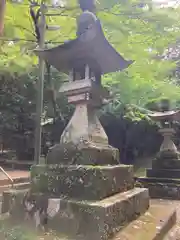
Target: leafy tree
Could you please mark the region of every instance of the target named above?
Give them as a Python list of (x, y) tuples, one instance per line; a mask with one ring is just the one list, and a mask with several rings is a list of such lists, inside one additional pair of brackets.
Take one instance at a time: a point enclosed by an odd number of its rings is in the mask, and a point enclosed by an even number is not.
[[(142, 62), (144, 62), (144, 58), (150, 58), (157, 53), (157, 47), (162, 50), (171, 42), (175, 40), (175, 34), (170, 33), (165, 29), (170, 28), (174, 28), (178, 26), (178, 15), (175, 19), (174, 13), (168, 12), (169, 18), (166, 13), (163, 13), (158, 11), (148, 12), (138, 6), (139, 1), (116, 1), (118, 0), (110, 1), (103, 0), (100, 4), (97, 4), (97, 9), (98, 15), (103, 23), (106, 35), (112, 44), (127, 57), (137, 60), (137, 57), (143, 54)], [(24, 1), (22, 5), (13, 3), (10, 1), (7, 6), (6, 22), (5, 31), (5, 36), (8, 38), (20, 39), (22, 38), (29, 41), (35, 41), (32, 24), (30, 17), (29, 10), (28, 1)], [(65, 8), (59, 8), (48, 11), (48, 14), (59, 14), (59, 16), (47, 16), (47, 24), (56, 25), (60, 25), (60, 32), (47, 32), (46, 37), (47, 41), (56, 42), (62, 42), (75, 36), (75, 23), (76, 25), (75, 17), (80, 13), (77, 9), (76, 1), (68, 0)], [(17, 46), (21, 46), (22, 50), (29, 49), (28, 53), (30, 53), (35, 44), (20, 41), (13, 44), (13, 50)], [(21, 59), (28, 52), (21, 52)], [(152, 48), (152, 53), (147, 51)], [(67, 23), (67, 17), (68, 19), (68, 26)]]

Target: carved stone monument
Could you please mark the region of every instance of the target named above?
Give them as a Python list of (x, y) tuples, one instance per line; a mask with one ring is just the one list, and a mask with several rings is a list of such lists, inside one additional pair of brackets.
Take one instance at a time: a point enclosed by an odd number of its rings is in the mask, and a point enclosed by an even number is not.
[(161, 112), (156, 112), (148, 115), (155, 121), (160, 122), (160, 126), (159, 133), (163, 136), (163, 140), (158, 153), (155, 160), (153, 160), (152, 165), (152, 169), (147, 169), (146, 173), (146, 177), (139, 178), (139, 180), (144, 186), (149, 187), (151, 197), (171, 198), (180, 199), (180, 193), (179, 189), (180, 177), (180, 155), (178, 151), (176, 146), (173, 141), (173, 135), (175, 134), (175, 130), (173, 129), (173, 125), (174, 121), (178, 121), (180, 118), (180, 111), (178, 110), (176, 111), (170, 110), (169, 102), (164, 100), (162, 104)]
[[(13, 192), (7, 192), (3, 194), (3, 212), (11, 211), (11, 215), (18, 218), (26, 216), (31, 219), (35, 216), (36, 222), (36, 226), (40, 225), (44, 227), (48, 227), (64, 234), (67, 239), (98, 240), (107, 240), (114, 236), (122, 227), (142, 214), (149, 208), (149, 195), (147, 189), (134, 187), (134, 182), (133, 167), (119, 164), (119, 157), (118, 150), (109, 145), (107, 136), (96, 114), (96, 110), (102, 105), (104, 98), (108, 99), (108, 91), (101, 84), (101, 77), (103, 74), (122, 70), (128, 67), (132, 62), (124, 60), (122, 56), (112, 47), (106, 39), (103, 33), (100, 22), (94, 14), (86, 10), (81, 15), (78, 21), (78, 25), (77, 38), (64, 44), (54, 48), (46, 50), (39, 50), (35, 53), (41, 56), (50, 64), (60, 71), (69, 75), (69, 82), (65, 84), (61, 87), (60, 92), (66, 95), (69, 102), (75, 105), (75, 110), (71, 119), (60, 138), (60, 143), (53, 147), (48, 154), (46, 164), (33, 166), (31, 170), (31, 185), (30, 190), (23, 199), (23, 209), (20, 193), (15, 196), (12, 204), (9, 197)], [(170, 225), (165, 224), (166, 232), (175, 223), (175, 213), (173, 209), (173, 212), (168, 213), (168, 219), (172, 219)], [(117, 239), (125, 239), (122, 235)]]

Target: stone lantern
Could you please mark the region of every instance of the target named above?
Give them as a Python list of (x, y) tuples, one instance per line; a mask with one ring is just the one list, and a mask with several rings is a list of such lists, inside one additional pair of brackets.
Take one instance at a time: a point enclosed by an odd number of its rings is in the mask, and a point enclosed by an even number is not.
[[(67, 147), (73, 149), (77, 148), (85, 153), (88, 157), (83, 156), (83, 164), (118, 164), (117, 150), (108, 145), (108, 138), (96, 115), (96, 109), (100, 107), (105, 99), (109, 97), (108, 91), (101, 85), (101, 76), (104, 74), (123, 70), (129, 66), (134, 61), (126, 61), (110, 44), (105, 37), (100, 22), (94, 14), (88, 11), (83, 12), (78, 21), (78, 25), (77, 38), (57, 47), (46, 50), (37, 50), (36, 54), (44, 59), (59, 71), (69, 75), (69, 82), (64, 84), (59, 91), (67, 95), (68, 101), (76, 106), (73, 116), (63, 133), (60, 140), (60, 145), (53, 148), (49, 154), (46, 162), (59, 163), (59, 155), (62, 148), (62, 144)], [(89, 154), (90, 147), (93, 152), (92, 157), (89, 159)], [(87, 29), (85, 33), (83, 29)], [(70, 161), (72, 161), (72, 157), (70, 157)]]
[(149, 114), (152, 120), (156, 121), (156, 122), (160, 123), (160, 127), (159, 132), (162, 135), (163, 139), (160, 149), (156, 157), (152, 162), (152, 169), (146, 169), (146, 177), (141, 177), (138, 179), (144, 186), (149, 188), (151, 197), (170, 198), (180, 199), (179, 189), (178, 184), (179, 186), (180, 178), (180, 155), (178, 151), (176, 146), (173, 141), (173, 136), (175, 133), (173, 126), (175, 121), (179, 121), (180, 117), (180, 110), (170, 110), (170, 104), (168, 100), (163, 100), (160, 104), (160, 111)]
[[(53, 66), (59, 71), (69, 75), (69, 81), (60, 87), (60, 92), (65, 94), (68, 98), (68, 102), (75, 105), (75, 110), (73, 115), (60, 138), (60, 143), (54, 146), (50, 151), (47, 157), (47, 164), (43, 166), (37, 165), (32, 167), (31, 174), (32, 183), (31, 188), (33, 193), (42, 193), (60, 199), (63, 203), (58, 215), (60, 216), (58, 227), (62, 233), (75, 235), (82, 234), (85, 239), (108, 239), (112, 233), (117, 231), (125, 219), (132, 219), (137, 213), (141, 214), (149, 207), (149, 198), (147, 189), (134, 189), (133, 167), (119, 164), (119, 150), (109, 145), (107, 136), (96, 114), (96, 110), (101, 107), (103, 101), (109, 97), (108, 91), (102, 86), (101, 79), (103, 74), (121, 71), (129, 66), (134, 61), (127, 61), (112, 47), (105, 37), (100, 22), (93, 12), (88, 11), (84, 11), (80, 16), (77, 22), (77, 38), (54, 48), (45, 50), (37, 50), (36, 54)], [(102, 201), (106, 201), (110, 196), (114, 197), (108, 208), (110, 212), (113, 211), (114, 219), (106, 214), (107, 210), (106, 204), (102, 206)], [(121, 196), (126, 190), (129, 194), (125, 200), (121, 200)], [(126, 216), (118, 215), (121, 205)], [(120, 203), (125, 201), (129, 207), (123, 207)], [(71, 218), (66, 218), (63, 216), (68, 215), (68, 211), (70, 211)], [(136, 201), (135, 207), (131, 207)], [(76, 229), (77, 221), (79, 225)]]
[[(161, 111), (159, 112), (154, 112), (153, 114), (149, 114), (150, 117), (155, 121), (160, 123), (160, 127), (159, 132), (163, 137), (163, 141), (160, 148), (159, 153), (158, 153), (155, 161), (153, 162), (153, 167), (155, 167), (154, 165), (160, 165), (158, 166), (162, 168), (166, 168), (169, 166), (172, 170), (172, 168), (177, 160), (179, 160), (179, 153), (176, 146), (173, 141), (173, 136), (175, 133), (175, 131), (173, 127), (173, 123), (179, 119), (180, 115), (180, 110), (174, 111), (175, 110), (170, 110), (170, 105), (169, 101), (165, 100), (161, 100), (160, 107)], [(148, 170), (148, 175), (151, 175), (152, 170)], [(170, 176), (173, 177), (173, 175)]]

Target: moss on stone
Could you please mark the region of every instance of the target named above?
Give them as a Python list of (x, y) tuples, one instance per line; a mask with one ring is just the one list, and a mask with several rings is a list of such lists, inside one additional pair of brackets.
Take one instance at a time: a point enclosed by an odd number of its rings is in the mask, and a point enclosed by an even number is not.
[(118, 164), (119, 158), (119, 153), (118, 149), (109, 146), (103, 145), (97, 145), (97, 146), (89, 144), (77, 145), (70, 143), (64, 144), (66, 143), (62, 144), (58, 144), (53, 147), (50, 151), (47, 157), (47, 163), (50, 164), (57, 164), (74, 165), (78, 164), (79, 166), (80, 164), (87, 165), (114, 165)]
[(53, 165), (51, 164), (46, 166), (48, 171), (44, 172), (40, 171), (41, 173), (37, 170), (40, 166), (32, 168), (32, 183), (31, 185), (33, 192), (41, 192), (45, 194), (49, 194), (57, 196), (63, 196), (78, 199), (99, 200), (116, 193), (126, 191), (134, 187), (133, 170), (132, 166), (117, 165), (117, 166), (100, 166), (73, 165), (67, 166), (69, 165)]

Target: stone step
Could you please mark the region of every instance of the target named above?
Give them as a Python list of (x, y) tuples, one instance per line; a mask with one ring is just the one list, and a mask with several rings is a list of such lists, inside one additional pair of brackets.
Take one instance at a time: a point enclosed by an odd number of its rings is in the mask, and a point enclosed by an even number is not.
[[(173, 224), (177, 223), (176, 222), (176, 213), (175, 208), (176, 208), (174, 204), (172, 205), (168, 204), (167, 201), (162, 204), (157, 200), (158, 203), (151, 203), (151, 206), (145, 214), (141, 216), (136, 220), (135, 220), (128, 225), (118, 233), (115, 237), (111, 238), (111, 240), (145, 240), (143, 239), (150, 240), (172, 240), (179, 239), (180, 233), (178, 230), (178, 226)], [(4, 214), (0, 215), (0, 221), (5, 220), (9, 218), (9, 214)], [(71, 240), (75, 240), (75, 238), (71, 238), (66, 236), (67, 238), (62, 237), (62, 240), (66, 239)], [(172, 233), (176, 232), (177, 234), (177, 238), (172, 238)], [(98, 240), (101, 238), (91, 238), (90, 239)], [(58, 225), (60, 222), (59, 220)], [(79, 239), (78, 237), (76, 240)]]
[(180, 238), (180, 225), (178, 224), (176, 224), (167, 234), (163, 240), (179, 240)]
[(163, 185), (163, 183), (168, 184), (166, 183), (172, 184), (176, 184), (180, 185), (180, 178), (172, 178), (174, 179), (170, 178), (164, 178), (148, 177), (136, 177), (134, 178), (136, 182), (145, 183), (155, 183), (155, 185), (158, 181), (158, 183), (162, 183)]
[(136, 186), (141, 187), (148, 188), (150, 197), (154, 199), (167, 199), (176, 200), (180, 200), (180, 179), (175, 179), (155, 178), (141, 177), (136, 179)]
[(150, 208), (149, 209), (145, 214), (141, 216), (136, 220), (132, 222), (115, 236), (112, 240), (145, 240), (143, 239), (150, 240), (163, 240), (165, 236), (168, 232), (174, 226), (176, 222), (176, 211), (174, 206), (168, 206), (164, 204), (151, 204)]
[(163, 240), (179, 240), (180, 238), (180, 201), (172, 200), (166, 200), (152, 199), (154, 200), (150, 200), (154, 203), (154, 202), (158, 203), (165, 204), (168, 209), (169, 205), (170, 207), (174, 206), (176, 208), (177, 220), (176, 224), (167, 234)]
[(147, 169), (146, 173), (147, 175), (147, 177), (165, 178), (180, 178), (180, 169), (172, 169), (174, 170), (170, 169)]
[[(69, 237), (70, 238), (76, 236), (81, 236), (83, 240), (109, 240), (112, 235), (120, 229), (124, 225), (141, 215), (145, 213), (149, 206), (149, 198), (148, 189), (136, 188), (126, 192), (117, 194), (99, 201), (83, 201), (63, 199), (54, 199), (48, 198), (48, 213), (50, 217), (48, 220), (48, 228), (58, 232)], [(8, 212), (11, 208), (11, 215), (13, 219), (24, 221), (25, 212), (22, 206), (22, 200), (24, 196), (24, 190), (10, 190), (3, 193), (2, 213)], [(36, 201), (39, 206), (46, 205), (46, 199), (41, 195), (36, 195)], [(16, 195), (13, 202), (10, 200)]]
[(125, 192), (134, 188), (134, 177), (133, 166), (121, 165), (106, 166), (102, 166), (82, 165), (81, 166), (75, 165), (37, 165), (32, 167), (31, 170), (32, 182), (31, 186), (33, 192), (45, 194), (50, 196), (53, 191), (53, 196), (57, 198), (61, 196), (71, 199), (85, 200), (92, 201), (101, 200), (110, 196), (120, 193)]
[(180, 169), (180, 160), (174, 159), (168, 159), (168, 161), (166, 160), (167, 161), (163, 161), (153, 160), (152, 163), (152, 169)]

